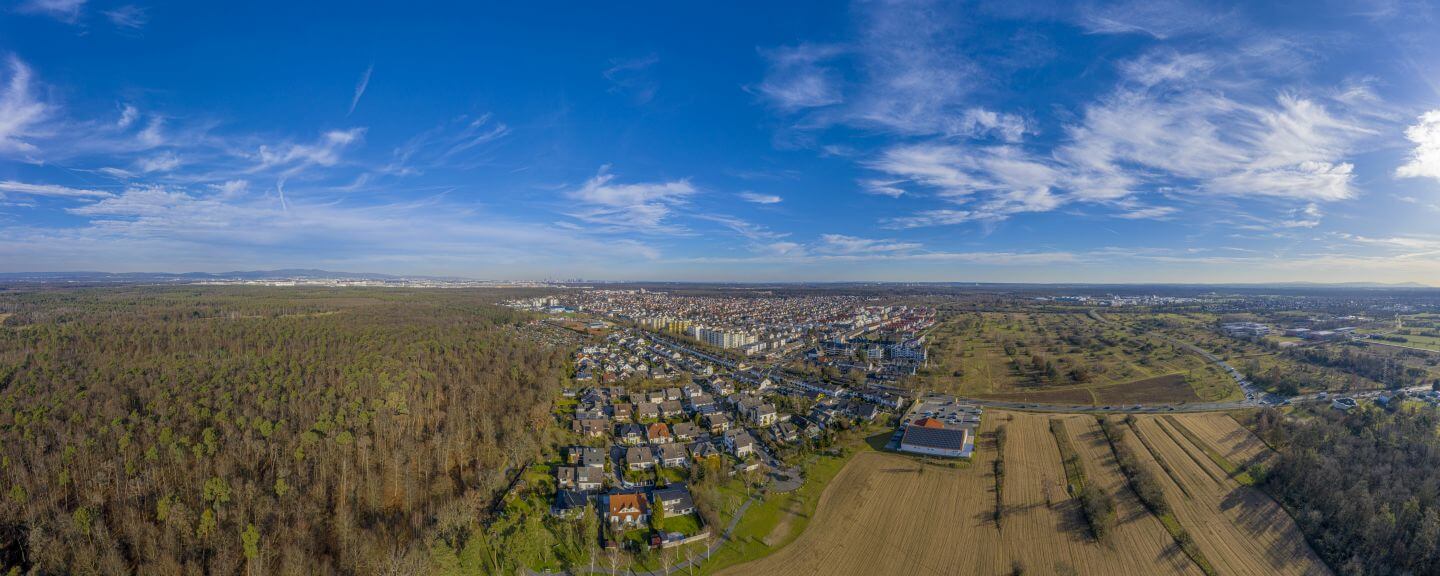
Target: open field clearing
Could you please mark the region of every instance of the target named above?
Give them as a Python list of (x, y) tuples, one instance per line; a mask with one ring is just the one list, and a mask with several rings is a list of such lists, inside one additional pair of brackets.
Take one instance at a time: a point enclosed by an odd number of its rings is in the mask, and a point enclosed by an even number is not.
[[(1298, 352), (1315, 346), (1333, 347), (1341, 345), (1336, 343), (1318, 345), (1304, 340), (1300, 348), (1278, 349), (1241, 338), (1233, 338), (1219, 333), (1214, 327), (1218, 319), (1215, 315), (1202, 313), (1174, 314), (1129, 314), (1107, 313), (1106, 318), (1134, 328), (1168, 336), (1194, 345), (1216, 355), (1242, 372), (1260, 387), (1275, 392), (1294, 394), (1305, 392), (1378, 389), (1386, 386), (1365, 373), (1308, 361)], [(1281, 390), (1281, 384), (1294, 385), (1294, 390)], [(1375, 354), (1354, 349), (1354, 353), (1368, 356)]]
[(937, 389), (970, 396), (1034, 402), (1095, 404), (1141, 402), (1217, 401), (1235, 394), (1236, 388), (1223, 373), (1200, 356), (1122, 324), (1101, 321), (1083, 312), (1052, 312), (1008, 313), (989, 312), (961, 314), (949, 319), (933, 332), (932, 365), (923, 372), (928, 383)]
[[(1166, 497), (1180, 523), (1189, 533), (1220, 574), (1328, 574), (1329, 570), (1307, 545), (1295, 524), (1280, 506), (1258, 490), (1241, 485), (1229, 476), (1166, 418), (1140, 417), (1136, 425), (1145, 442), (1129, 435), (1125, 440), (1141, 457), (1142, 465), (1153, 467), (1156, 475), (1161, 478)], [(1195, 436), (1204, 438), (1220, 453), (1254, 457), (1256, 448), (1248, 439), (1233, 432), (1234, 421), (1223, 414), (1189, 415), (1182, 422)], [(1171, 471), (1163, 471), (1146, 446), (1154, 447)]]
[(1243, 467), (1256, 463), (1263, 463), (1275, 455), (1261, 440), (1231, 417), (1217, 414), (1178, 414), (1173, 417), (1183, 423), (1186, 428), (1206, 442), (1234, 464)]
[(1187, 382), (1183, 374), (1172, 374), (1148, 379), (1097, 387), (1079, 387), (1030, 392), (988, 395), (979, 395), (984, 398), (1009, 401), (1057, 404), (1127, 405), (1134, 404), (1199, 402), (1204, 401)]
[(1030, 573), (1116, 574), (1120, 575), (1201, 574), (1179, 550), (1158, 522), (1127, 492), (1093, 418), (1075, 416), (1066, 421), (1081, 455), (1104, 463), (1085, 462), (1090, 481), (1110, 491), (1120, 505), (1119, 523), (1105, 543), (1095, 542), (1088, 533), (1075, 501), (1066, 494), (1060, 456), (1045, 415), (995, 412), (987, 416), (983, 431), (986, 435), (1002, 423), (1007, 425), (1004, 507), (999, 529), (994, 521), (993, 444), (985, 441), (969, 467), (924, 466), (911, 457), (885, 453), (859, 453), (826, 489), (808, 529), (790, 545), (765, 558), (723, 571), (728, 575), (1008, 574), (1018, 563)]

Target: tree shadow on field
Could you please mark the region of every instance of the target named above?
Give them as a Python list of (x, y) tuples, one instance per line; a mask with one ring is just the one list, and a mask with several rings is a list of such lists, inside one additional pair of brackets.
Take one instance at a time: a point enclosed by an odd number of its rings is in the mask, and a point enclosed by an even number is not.
[(1068, 498), (1054, 507), (1057, 517), (1057, 530), (1061, 533), (1069, 535), (1071, 541), (1086, 542), (1095, 542), (1088, 524), (1084, 519), (1080, 507), (1079, 501), (1073, 498)]

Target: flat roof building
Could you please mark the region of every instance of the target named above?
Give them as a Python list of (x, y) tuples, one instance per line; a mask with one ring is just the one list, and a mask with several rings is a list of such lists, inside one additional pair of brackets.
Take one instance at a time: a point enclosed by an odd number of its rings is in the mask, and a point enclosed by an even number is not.
[(973, 453), (974, 443), (970, 427), (952, 426), (933, 418), (923, 418), (906, 425), (899, 446), (901, 451), (919, 454), (957, 458), (968, 457)]

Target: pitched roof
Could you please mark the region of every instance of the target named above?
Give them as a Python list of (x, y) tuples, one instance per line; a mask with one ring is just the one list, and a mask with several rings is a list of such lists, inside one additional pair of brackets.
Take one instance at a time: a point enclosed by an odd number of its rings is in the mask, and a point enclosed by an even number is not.
[(913, 423), (912, 426), (917, 426), (926, 428), (939, 429), (945, 428), (944, 423), (936, 419), (927, 417), (918, 420)]
[(646, 509), (645, 500), (641, 494), (637, 493), (627, 493), (625, 494), (611, 494), (609, 497), (609, 510), (612, 515), (621, 513), (626, 510), (637, 511), (643, 514)]

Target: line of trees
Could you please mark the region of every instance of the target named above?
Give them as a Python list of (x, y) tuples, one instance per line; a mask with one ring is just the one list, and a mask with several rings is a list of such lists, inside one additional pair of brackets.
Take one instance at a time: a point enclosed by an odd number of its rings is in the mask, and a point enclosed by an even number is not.
[(0, 296), (0, 312), (12, 314), (0, 330), (0, 549), (3, 563), (44, 573), (279, 574), (414, 572), (431, 563), (430, 549), (447, 527), (463, 531), (483, 517), (494, 494), (539, 450), (536, 431), (549, 424), (548, 408), (565, 376), (568, 350), (543, 343), (525, 328), (526, 316), (483, 303), (481, 292), (145, 288), (35, 292)]

